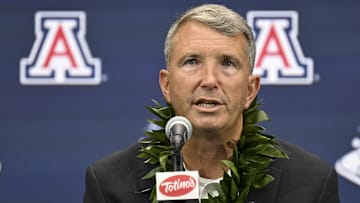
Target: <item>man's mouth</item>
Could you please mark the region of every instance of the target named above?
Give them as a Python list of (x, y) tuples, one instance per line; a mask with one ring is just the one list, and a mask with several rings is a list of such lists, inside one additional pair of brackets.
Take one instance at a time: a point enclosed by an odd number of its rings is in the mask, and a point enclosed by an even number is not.
[(216, 105), (220, 105), (221, 104), (217, 101), (213, 100), (208, 100), (200, 99), (200, 100), (196, 102), (196, 105), (202, 108), (212, 108), (218, 106)]
[(211, 108), (216, 106), (216, 103), (207, 103), (203, 102), (198, 104), (197, 105), (203, 108)]

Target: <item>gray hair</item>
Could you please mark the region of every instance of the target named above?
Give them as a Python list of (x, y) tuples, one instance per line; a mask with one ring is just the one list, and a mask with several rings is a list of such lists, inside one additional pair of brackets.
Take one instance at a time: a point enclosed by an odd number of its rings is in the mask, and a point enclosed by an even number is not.
[(171, 53), (173, 48), (173, 40), (174, 36), (181, 25), (185, 22), (190, 20), (194, 20), (199, 22), (228, 36), (235, 36), (243, 33), (247, 41), (247, 48), (249, 60), (249, 65), (251, 73), (254, 66), (256, 51), (255, 43), (253, 34), (251, 29), (242, 16), (230, 9), (224, 6), (215, 4), (206, 4), (190, 9), (181, 15), (171, 26), (167, 34), (164, 48), (164, 52), (166, 63), (169, 67), (169, 62)]

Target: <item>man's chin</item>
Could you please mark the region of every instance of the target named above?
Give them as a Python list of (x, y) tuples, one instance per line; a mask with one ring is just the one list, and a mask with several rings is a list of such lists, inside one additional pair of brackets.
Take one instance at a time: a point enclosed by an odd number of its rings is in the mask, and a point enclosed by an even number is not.
[(200, 124), (192, 127), (196, 128), (201, 131), (209, 132), (213, 132), (217, 131), (221, 129), (221, 126), (214, 122), (200, 122), (202, 123), (198, 123)]

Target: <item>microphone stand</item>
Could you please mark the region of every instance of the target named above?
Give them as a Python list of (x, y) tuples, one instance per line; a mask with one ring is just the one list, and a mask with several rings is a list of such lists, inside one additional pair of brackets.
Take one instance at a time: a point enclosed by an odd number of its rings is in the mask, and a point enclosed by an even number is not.
[[(183, 163), (183, 157), (181, 153), (181, 150), (184, 144), (185, 143), (184, 138), (181, 134), (174, 134), (176, 135), (172, 136), (173, 141), (174, 145), (173, 144), (174, 150), (173, 149), (174, 154), (172, 155), (173, 171), (185, 171)], [(171, 202), (178, 203), (184, 203), (188, 201), (184, 200), (174, 200)]]
[(185, 171), (183, 164), (183, 158), (181, 154), (181, 150), (183, 145), (184, 145), (184, 140), (182, 135), (176, 134), (172, 137), (174, 140), (174, 151), (173, 149), (174, 154), (172, 156), (173, 167), (173, 171)]
[[(172, 158), (173, 171), (185, 171), (185, 169), (183, 163), (183, 157), (181, 153), (181, 150), (188, 138), (188, 133), (186, 127), (183, 125), (174, 125), (170, 130), (169, 134), (170, 134), (169, 138), (171, 143), (173, 147), (173, 153), (171, 158)], [(190, 203), (198, 202), (198, 200), (174, 200), (169, 202), (179, 203), (183, 203), (187, 202)], [(191, 132), (190, 130), (190, 134), (191, 136)]]

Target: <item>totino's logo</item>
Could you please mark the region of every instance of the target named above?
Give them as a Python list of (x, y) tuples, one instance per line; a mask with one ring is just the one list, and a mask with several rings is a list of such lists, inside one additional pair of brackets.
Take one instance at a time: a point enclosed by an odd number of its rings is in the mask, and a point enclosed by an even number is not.
[(191, 192), (196, 186), (196, 181), (193, 177), (186, 175), (176, 175), (166, 179), (160, 183), (159, 190), (163, 195), (174, 197), (177, 196), (185, 195)]
[(101, 79), (101, 62), (98, 58), (93, 58), (85, 40), (86, 26), (85, 20), (86, 14), (80, 11), (43, 11), (35, 13), (35, 31), (36, 39), (31, 50), (29, 57), (21, 59), (20, 64), (20, 83), (26, 85), (96, 85), (100, 83)]
[(251, 11), (247, 13), (247, 21), (254, 31), (257, 49), (257, 55), (254, 67), (254, 74), (261, 76), (262, 84), (313, 84), (313, 62), (311, 58), (304, 57), (300, 44), (297, 37), (298, 33), (298, 13), (295, 11)]

